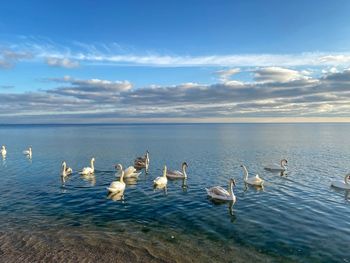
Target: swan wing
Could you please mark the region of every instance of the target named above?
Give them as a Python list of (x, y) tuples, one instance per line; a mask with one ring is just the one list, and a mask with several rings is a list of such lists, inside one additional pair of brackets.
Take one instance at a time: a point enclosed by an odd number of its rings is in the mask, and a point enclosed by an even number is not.
[(129, 175), (134, 173), (135, 171), (136, 173), (136, 170), (134, 166), (130, 166), (124, 170), (125, 175)]
[(272, 171), (279, 171), (286, 170), (282, 167), (281, 166), (280, 164), (273, 163), (275, 164), (271, 164), (269, 165), (264, 167), (265, 170)]
[(182, 178), (184, 177), (183, 173), (177, 170), (173, 171), (169, 170), (167, 172), (167, 177), (172, 178)]
[(90, 174), (94, 172), (94, 170), (90, 167), (84, 167), (80, 173), (83, 174)]
[(211, 193), (211, 195), (222, 196), (228, 196), (230, 195), (228, 191), (220, 186), (217, 186), (213, 187), (207, 190), (209, 190), (209, 193)]
[(167, 183), (167, 179), (164, 177), (157, 177), (154, 181), (155, 185), (156, 184), (162, 185)]
[(125, 183), (123, 183), (119, 181), (113, 181), (107, 189), (111, 192), (113, 192), (124, 191), (125, 187)]
[(134, 163), (134, 167), (138, 168), (142, 168), (146, 166), (146, 165), (145, 161), (141, 160), (135, 160)]

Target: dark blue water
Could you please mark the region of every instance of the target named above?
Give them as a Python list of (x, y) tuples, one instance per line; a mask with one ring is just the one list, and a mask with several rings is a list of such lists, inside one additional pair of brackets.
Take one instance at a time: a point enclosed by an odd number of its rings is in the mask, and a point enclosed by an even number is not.
[[(0, 161), (0, 230), (4, 232), (43, 229), (79, 229), (81, 237), (88, 230), (104, 233), (119, 231), (125, 224), (146, 226), (151, 238), (153, 228), (158, 233), (175, 233), (183, 238), (195, 237), (197, 242), (203, 241), (213, 249), (220, 250), (222, 246), (243, 248), (256, 251), (260, 257), (277, 257), (283, 260), (306, 262), (350, 262), (350, 194), (330, 188), (331, 180), (342, 180), (345, 174), (350, 171), (350, 124), (202, 124), (198, 125), (155, 125), (35, 126), (0, 126), (0, 143), (7, 146), (7, 158)], [(130, 182), (125, 191), (124, 200), (114, 201), (108, 198), (106, 188), (115, 178), (114, 164), (120, 163), (126, 166), (132, 165), (134, 158), (143, 154), (148, 149), (150, 153), (151, 162), (149, 175), (142, 173), (137, 182)], [(183, 187), (182, 181), (169, 181), (166, 192), (153, 189), (152, 182), (154, 178), (161, 175), (164, 164), (173, 169), (179, 169), (183, 160), (189, 164), (187, 187)], [(216, 205), (206, 197), (205, 187), (219, 185), (226, 186), (231, 177), (236, 178), (237, 186), (234, 190), (238, 200), (232, 208), (229, 204)], [(258, 173), (266, 181), (264, 189), (245, 188), (240, 164), (245, 164), (252, 174)], [(282, 176), (264, 171), (264, 164), (277, 162), (282, 158), (288, 159), (288, 176)], [(94, 178), (83, 178), (75, 172), (88, 165), (91, 157), (96, 157)], [(63, 186), (60, 179), (60, 170), (63, 159), (74, 169), (74, 173)], [(30, 144), (33, 148), (33, 156), (31, 160), (21, 154)], [(222, 254), (220, 261), (235, 260)]]

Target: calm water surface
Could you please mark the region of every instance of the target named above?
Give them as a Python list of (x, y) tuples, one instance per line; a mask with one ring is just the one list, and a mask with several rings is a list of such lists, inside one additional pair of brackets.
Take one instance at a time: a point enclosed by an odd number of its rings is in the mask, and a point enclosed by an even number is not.
[[(0, 231), (5, 239), (15, 233), (29, 236), (33, 233), (49, 233), (50, 239), (61, 233), (79, 233), (79, 238), (90, 237), (93, 231), (97, 244), (100, 235), (112, 235), (116, 233), (126, 236), (134, 236), (134, 240), (144, 240), (150, 250), (159, 246), (180, 247), (180, 243), (185, 243), (188, 254), (203, 247), (203, 251), (218, 251), (215, 260), (228, 263), (245, 256), (238, 253), (229, 254), (222, 251), (237, 248), (241, 251), (253, 252), (256, 257), (263, 260), (309, 262), (350, 262), (350, 194), (344, 191), (338, 191), (330, 187), (331, 180), (342, 180), (345, 174), (350, 171), (350, 124), (259, 124), (201, 125), (45, 126), (0, 126), (0, 144), (6, 144), (8, 152), (6, 159), (0, 161)], [(128, 182), (123, 201), (114, 201), (108, 198), (106, 188), (115, 178), (114, 164), (120, 163), (126, 166), (131, 165), (135, 157), (143, 155), (147, 148), (150, 153), (151, 162), (149, 175), (142, 173), (137, 182)], [(161, 175), (164, 164), (173, 169), (178, 169), (183, 161), (188, 163), (188, 179), (184, 188), (182, 181), (169, 181), (166, 192), (152, 189), (153, 178)], [(237, 197), (237, 204), (215, 204), (206, 197), (205, 187), (217, 185), (226, 186), (231, 177), (236, 179), (237, 186), (234, 190)], [(246, 165), (251, 174), (259, 173), (266, 182), (264, 189), (244, 188), (241, 163)], [(263, 170), (264, 164), (277, 162), (282, 158), (288, 159), (288, 175), (283, 177)], [(91, 157), (95, 157), (95, 178), (83, 178), (75, 172), (89, 164)], [(62, 159), (73, 168), (74, 174), (62, 185), (59, 177)], [(31, 144), (33, 148), (33, 157), (30, 161), (21, 152)], [(2, 248), (2, 255), (14, 245), (16, 238), (9, 238), (6, 248)], [(180, 240), (177, 244), (173, 240)]]

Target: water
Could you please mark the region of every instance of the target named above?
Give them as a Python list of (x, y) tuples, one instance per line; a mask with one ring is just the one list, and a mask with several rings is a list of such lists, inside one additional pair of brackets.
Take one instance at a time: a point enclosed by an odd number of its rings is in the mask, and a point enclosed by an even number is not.
[[(350, 168), (350, 124), (202, 124), (198, 125), (150, 125), (34, 126), (0, 126), (0, 143), (7, 146), (8, 153), (5, 160), (0, 160), (0, 222), (1, 258), (8, 261), (20, 259), (25, 261), (42, 260), (72, 261), (84, 258), (88, 261), (121, 258), (125, 260), (151, 262), (171, 261), (186, 262), (196, 261), (243, 262), (248, 259), (256, 261), (339, 262), (350, 262), (350, 194), (329, 187), (332, 180), (341, 180)], [(149, 175), (142, 173), (137, 181), (127, 186), (123, 200), (115, 201), (108, 198), (106, 188), (115, 178), (114, 164), (121, 163), (125, 166), (131, 165), (135, 157), (142, 155), (149, 149), (151, 162)], [(154, 178), (161, 175), (164, 164), (173, 169), (179, 169), (183, 160), (189, 164), (187, 187), (183, 187), (182, 181), (169, 181), (166, 192), (153, 189), (152, 182)], [(226, 186), (230, 177), (236, 178), (237, 186), (234, 190), (237, 197), (237, 204), (215, 204), (207, 198), (204, 188), (216, 185)], [(251, 174), (259, 173), (266, 181), (264, 190), (244, 187), (240, 163), (246, 164)], [(288, 175), (283, 177), (263, 170), (263, 165), (276, 162), (282, 158), (288, 159)], [(91, 157), (95, 157), (95, 178), (85, 179), (75, 172), (88, 165)], [(62, 159), (74, 170), (74, 174), (62, 186), (59, 175)], [(31, 161), (21, 152), (30, 145), (34, 148)]]

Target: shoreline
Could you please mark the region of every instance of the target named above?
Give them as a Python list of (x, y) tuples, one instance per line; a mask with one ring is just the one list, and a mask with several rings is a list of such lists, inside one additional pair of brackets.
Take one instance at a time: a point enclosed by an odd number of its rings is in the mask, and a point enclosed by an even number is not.
[(158, 231), (143, 229), (132, 232), (128, 230), (116, 232), (91, 231), (86, 230), (82, 233), (79, 228), (70, 227), (57, 230), (32, 230), (0, 231), (0, 262), (35, 262), (39, 261), (50, 262), (215, 262), (246, 262), (247, 260), (257, 262), (288, 262), (289, 260), (285, 258), (274, 257), (254, 250), (242, 247), (227, 246), (218, 242), (201, 239), (191, 234), (185, 235), (177, 232), (165, 233)]

